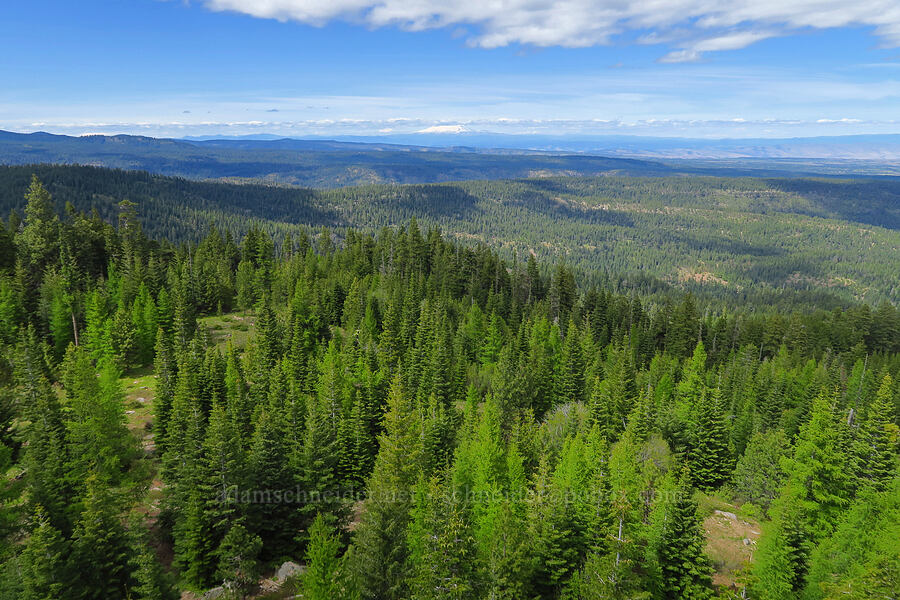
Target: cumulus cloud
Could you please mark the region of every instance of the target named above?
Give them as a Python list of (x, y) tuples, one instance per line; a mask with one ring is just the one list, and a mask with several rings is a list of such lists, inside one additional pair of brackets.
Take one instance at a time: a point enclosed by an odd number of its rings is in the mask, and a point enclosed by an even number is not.
[(884, 46), (900, 47), (900, 3), (895, 0), (709, 0), (203, 0), (206, 6), (216, 11), (236, 11), (257, 17), (299, 22), (319, 26), (336, 19), (377, 27), (394, 26), (413, 31), (451, 26), (471, 31), (468, 41), (471, 45), (489, 48), (518, 44), (541, 46), (583, 47), (612, 43), (630, 33), (637, 35), (641, 43), (667, 43), (677, 48), (662, 58), (661, 62), (682, 62), (698, 60), (705, 52), (739, 49), (762, 39), (806, 28), (822, 29), (846, 26), (871, 26)]

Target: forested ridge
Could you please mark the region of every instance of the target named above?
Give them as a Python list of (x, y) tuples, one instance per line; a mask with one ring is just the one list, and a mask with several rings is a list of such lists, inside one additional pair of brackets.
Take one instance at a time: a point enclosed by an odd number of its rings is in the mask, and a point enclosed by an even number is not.
[(892, 180), (840, 180), (697, 177), (578, 177), (496, 181), (475, 181), (436, 185), (366, 186), (327, 190), (198, 182), (134, 172), (82, 167), (29, 167), (0, 167), (0, 215), (21, 207), (32, 173), (37, 173), (54, 196), (58, 213), (64, 215), (66, 202), (81, 212), (96, 209), (102, 219), (115, 220), (119, 200), (132, 199), (150, 237), (175, 242), (199, 242), (212, 225), (238, 239), (254, 226), (269, 234), (278, 246), (285, 235), (326, 226), (342, 237), (348, 227), (367, 234), (416, 218), (423, 227), (440, 227), (446, 236), (468, 245), (489, 244), (508, 260), (521, 260), (533, 253), (543, 267), (564, 259), (581, 281), (648, 297), (676, 290), (690, 291), (722, 306), (777, 306), (786, 313), (798, 306), (829, 309), (859, 302), (900, 301), (896, 263), (900, 245), (900, 184)]
[[(105, 200), (106, 212), (84, 213), (97, 198), (86, 192), (61, 212), (39, 178), (29, 182), (22, 211), (12, 212), (0, 230), (0, 598), (168, 599), (217, 587), (226, 598), (264, 597), (260, 582), (288, 559), (304, 564), (271, 597), (378, 599), (424, 598), (721, 598), (784, 599), (892, 598), (900, 587), (898, 442), (900, 405), (900, 314), (890, 301), (814, 310), (799, 301), (792, 309), (723, 307), (688, 293), (624, 294), (579, 275), (576, 260), (538, 260), (532, 253), (502, 254), (485, 244), (463, 244), (437, 229), (450, 207), (417, 196), (412, 188), (393, 188), (392, 207), (426, 202), (427, 223), (414, 212), (399, 227), (375, 228), (378, 202), (365, 187), (340, 195), (372, 226), (357, 232), (342, 220), (312, 236), (306, 227), (271, 229), (256, 221), (234, 233), (205, 214), (203, 238), (164, 239), (166, 225), (147, 216), (188, 209), (161, 201), (148, 207), (115, 196)], [(762, 527), (760, 537), (737, 542), (752, 547), (752, 560), (732, 565), (711, 545), (708, 516), (727, 505), (736, 521)], [(592, 203), (604, 181), (535, 180), (511, 183), (510, 204), (526, 190), (547, 186), (565, 199), (581, 193)], [(683, 181), (685, 204), (696, 193), (722, 197), (739, 183)], [(481, 183), (446, 188), (493, 195), (504, 188)], [(609, 183), (620, 197), (639, 184), (626, 180)], [(767, 205), (767, 219), (800, 218)], [(854, 228), (863, 229), (866, 206), (859, 206)], [(827, 215), (814, 215), (836, 227), (852, 227)], [(863, 257), (887, 270), (875, 249)], [(871, 228), (872, 235), (895, 235), (891, 229)]]
[(196, 141), (125, 135), (93, 135), (76, 137), (43, 133), (24, 134), (0, 131), (0, 164), (23, 165), (39, 163), (101, 166), (125, 169), (138, 169), (158, 174), (196, 179), (249, 180), (323, 188), (376, 183), (421, 183), (475, 179), (504, 179), (531, 176), (538, 173), (565, 175), (591, 175), (612, 172), (638, 174), (661, 174), (673, 172), (673, 168), (654, 161), (575, 154), (532, 153), (520, 151), (478, 152), (471, 148), (457, 150), (375, 143), (352, 143), (323, 140), (220, 140)]

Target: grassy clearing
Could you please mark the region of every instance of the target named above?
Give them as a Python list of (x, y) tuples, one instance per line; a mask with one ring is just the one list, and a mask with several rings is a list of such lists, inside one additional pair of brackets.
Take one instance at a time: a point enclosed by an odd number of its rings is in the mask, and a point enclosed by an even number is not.
[(698, 494), (701, 514), (707, 541), (706, 549), (715, 569), (713, 583), (718, 586), (729, 587), (736, 585), (740, 572), (751, 563), (761, 532), (759, 521), (748, 518), (737, 505), (731, 504), (720, 497)]
[(152, 418), (152, 406), (155, 395), (156, 377), (151, 366), (146, 366), (127, 371), (120, 380), (125, 394), (125, 410), (129, 429), (139, 438), (146, 449), (147, 442), (153, 439), (151, 430)]
[(224, 352), (230, 339), (237, 350), (243, 350), (247, 344), (255, 322), (255, 316), (245, 310), (243, 312), (234, 312), (221, 315), (203, 317), (198, 320), (198, 324), (205, 328), (209, 333), (210, 341)]

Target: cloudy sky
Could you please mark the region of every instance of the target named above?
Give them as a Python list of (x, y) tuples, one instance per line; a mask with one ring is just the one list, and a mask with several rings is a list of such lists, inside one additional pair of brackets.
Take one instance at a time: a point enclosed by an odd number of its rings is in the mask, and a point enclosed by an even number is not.
[(288, 0), (3, 0), (0, 22), (0, 129), (65, 133), (139, 133), (157, 136), (274, 134), (296, 136), (378, 135), (426, 130), (579, 135), (627, 134), (700, 137), (776, 137), (900, 132), (900, 1), (884, 0)]

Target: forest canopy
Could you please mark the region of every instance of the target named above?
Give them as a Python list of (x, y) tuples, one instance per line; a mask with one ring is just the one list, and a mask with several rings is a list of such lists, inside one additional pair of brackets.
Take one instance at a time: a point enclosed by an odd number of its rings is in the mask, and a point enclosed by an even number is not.
[[(900, 583), (898, 443), (900, 398), (900, 314), (890, 300), (896, 293), (896, 230), (865, 225), (866, 208), (827, 208), (827, 198), (782, 213), (755, 194), (765, 182), (610, 179), (354, 189), (315, 196), (308, 204), (265, 207), (307, 215), (276, 227), (279, 217), (228, 212), (258, 192), (235, 187), (192, 207), (186, 192), (219, 187), (120, 172), (53, 168), (49, 188), (34, 176), (0, 233), (0, 598), (169, 599), (184, 590), (251, 598), (290, 560), (301, 564), (283, 588), (307, 598), (722, 598), (815, 599), (891, 597)], [(626, 228), (619, 208), (596, 208), (595, 203), (655, 189), (668, 199), (652, 213), (649, 199), (638, 204), (659, 223), (708, 223), (689, 197), (717, 197), (751, 238), (791, 248), (778, 227), (853, 227), (866, 233), (866, 261), (853, 267), (879, 283), (876, 305), (853, 301), (813, 310), (802, 297), (790, 306), (723, 307), (716, 300), (673, 288), (647, 295), (583, 274), (586, 255), (497, 251), (486, 244), (462, 243), (448, 225), (464, 209), (469, 223), (491, 214), (495, 224), (517, 213), (527, 244), (550, 222), (569, 234), (586, 226)], [(752, 562), (721, 551), (709, 530), (717, 517), (748, 528), (733, 546), (752, 548)], [(806, 258), (832, 261), (827, 237)], [(305, 227), (324, 214), (335, 215), (334, 229)], [(96, 191), (107, 175), (112, 193), (101, 200)], [(61, 212), (51, 191), (73, 198)], [(370, 222), (356, 231), (347, 215)], [(274, 194), (312, 194), (260, 187)]]

